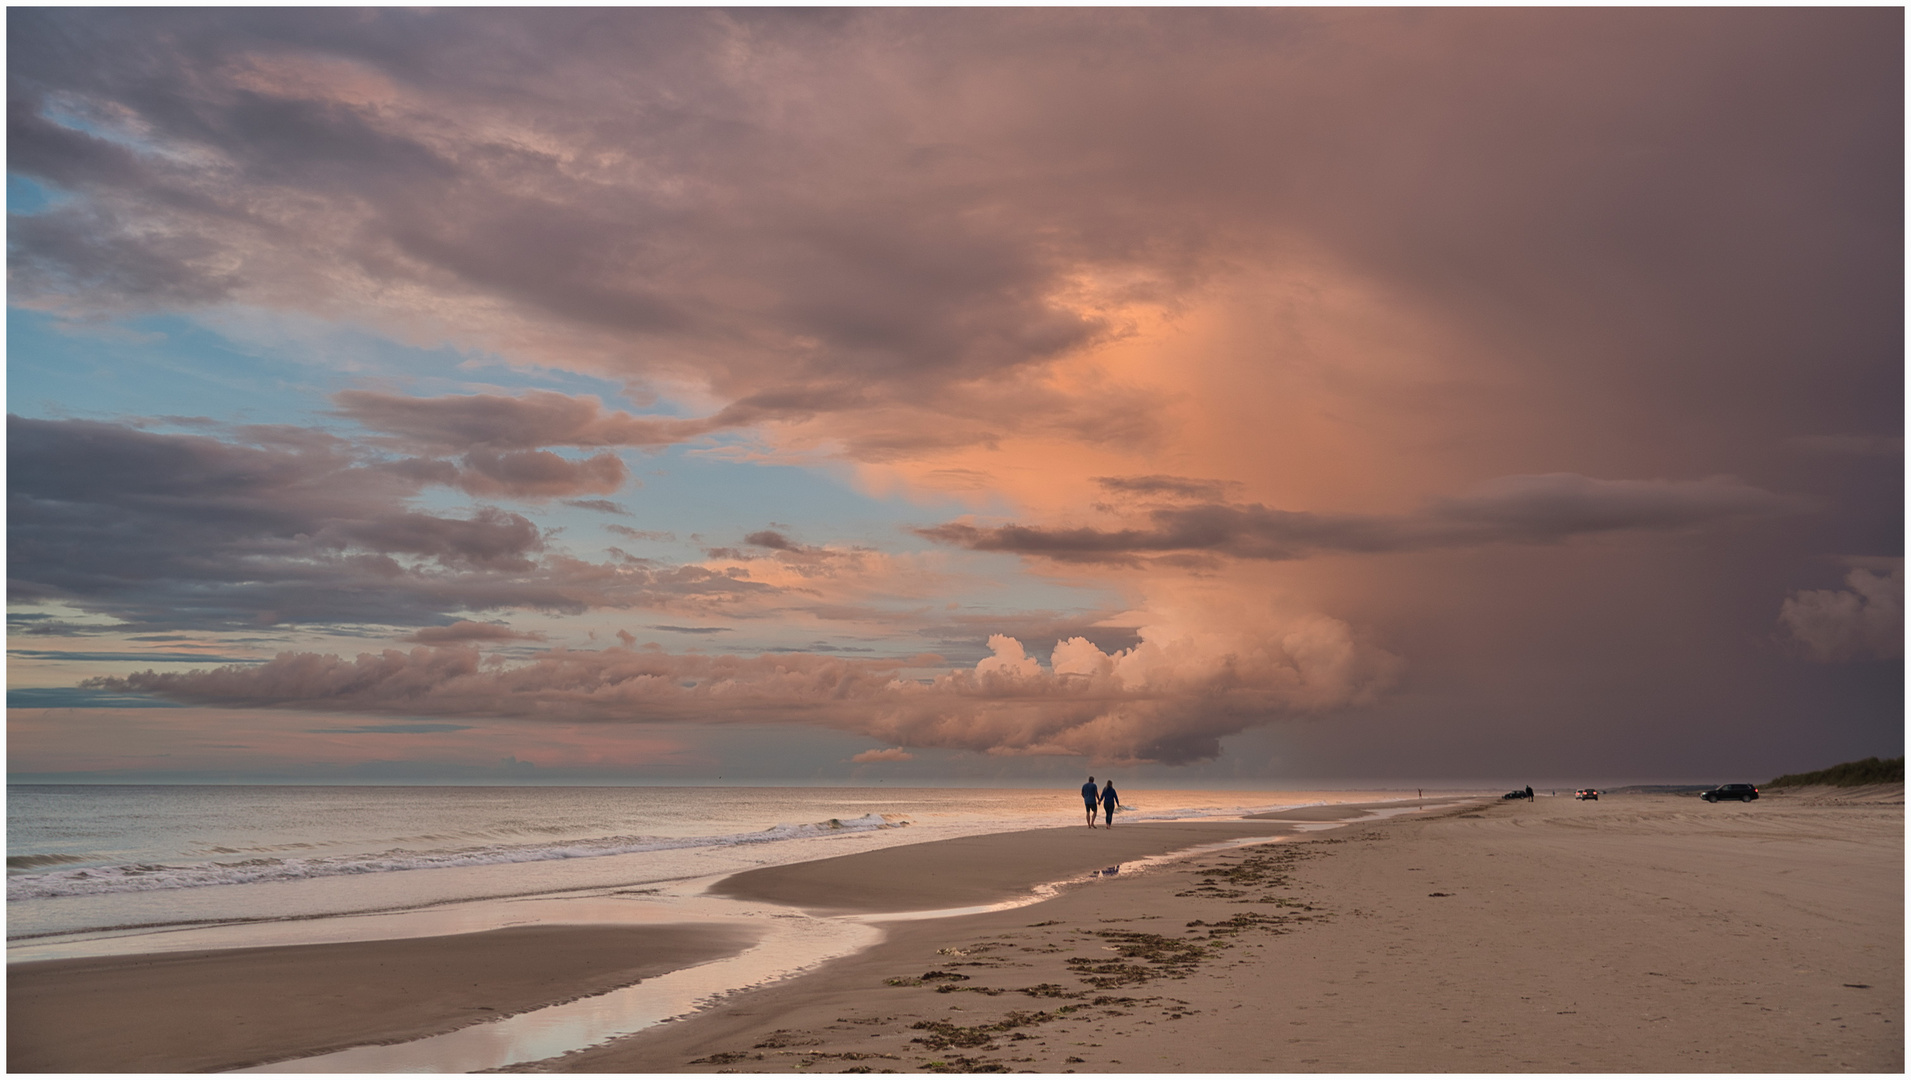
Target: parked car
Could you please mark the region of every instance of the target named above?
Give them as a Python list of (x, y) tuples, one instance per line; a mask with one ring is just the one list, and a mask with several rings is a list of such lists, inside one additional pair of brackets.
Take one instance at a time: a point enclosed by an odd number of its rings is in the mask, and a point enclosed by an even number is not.
[(1574, 798), (1580, 800), (1589, 800), (1594, 801), (1598, 800), (1600, 794), (1598, 790), (1591, 788), (1576, 790)]
[(1530, 788), (1511, 791), (1502, 796), (1503, 800), (1514, 799), (1531, 799), (1534, 797)]
[(1702, 793), (1701, 798), (1708, 802), (1714, 802), (1722, 800), (1736, 800), (1748, 803), (1759, 798), (1759, 792), (1754, 785), (1738, 783), (1736, 784), (1726, 784)]

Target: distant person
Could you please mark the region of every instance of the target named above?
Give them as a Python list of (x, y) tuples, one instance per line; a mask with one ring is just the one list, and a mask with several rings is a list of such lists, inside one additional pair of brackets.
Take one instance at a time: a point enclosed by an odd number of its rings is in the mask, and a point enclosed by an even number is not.
[[(1105, 812), (1105, 823), (1108, 827), (1112, 827), (1112, 816), (1120, 802), (1111, 778), (1106, 784), (1100, 795), (1100, 801)], [(1091, 804), (1090, 815), (1092, 825), (1093, 809)]]
[(1089, 776), (1087, 782), (1082, 786), (1081, 793), (1086, 805), (1087, 821), (1090, 828), (1094, 828), (1099, 802), (1099, 797), (1094, 776)]
[(1529, 784), (1525, 789), (1525, 797), (1529, 800), (1534, 799), (1534, 791)]

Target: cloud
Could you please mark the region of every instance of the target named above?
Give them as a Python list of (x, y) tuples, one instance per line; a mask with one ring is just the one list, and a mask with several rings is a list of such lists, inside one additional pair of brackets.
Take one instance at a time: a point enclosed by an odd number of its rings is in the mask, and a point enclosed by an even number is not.
[(319, 734), (429, 734), (447, 732), (472, 730), (470, 725), (439, 723), (411, 723), (399, 724), (361, 725), (343, 728), (321, 728), (307, 729), (308, 733)]
[[(1138, 564), (1145, 557), (1176, 553), (1208, 554), (1259, 560), (1289, 560), (1324, 554), (1408, 552), (1503, 543), (1548, 544), (1601, 533), (1687, 529), (1737, 519), (1781, 513), (1796, 507), (1790, 500), (1727, 478), (1698, 481), (1607, 481), (1569, 474), (1503, 477), (1461, 496), (1433, 501), (1417, 515), (1391, 517), (1274, 510), (1258, 504), (1207, 503), (1157, 506), (1145, 512), (1146, 526), (1111, 529), (1009, 525), (985, 527), (959, 522), (914, 530), (927, 539), (981, 551), (1002, 551), (1068, 562)], [(1190, 489), (1176, 486), (1171, 493), (1181, 495)]]
[(861, 661), (817, 654), (765, 654), (753, 657), (668, 654), (652, 649), (550, 650), (515, 665), (486, 660), (472, 648), (428, 647), (340, 656), (287, 652), (264, 664), (172, 673), (149, 671), (84, 683), (92, 691), (155, 694), (189, 704), (427, 716), (528, 718), (609, 724), (795, 722), (823, 725), (879, 738), (895, 747), (940, 748), (1009, 755), (1081, 755), (1104, 761), (1187, 763), (1217, 756), (1221, 738), (1277, 719), (1374, 701), (1397, 677), (1399, 660), (1358, 640), (1347, 625), (1318, 615), (1247, 630), (1144, 628), (1138, 645), (1109, 654), (1082, 637), (1057, 643), (1050, 665), (1028, 656), (1019, 640), (998, 634), (989, 639), (990, 654), (971, 668), (953, 668), (921, 681), (903, 670), (937, 664), (940, 657)]
[(852, 580), (874, 578), (893, 568), (896, 560), (872, 548), (800, 544), (780, 531), (765, 529), (747, 534), (744, 539), (745, 548), (715, 547), (705, 549), (704, 555), (713, 562), (725, 562), (742, 566), (756, 580), (789, 584), (830, 579)]
[(672, 445), (705, 434), (716, 427), (709, 421), (643, 417), (603, 408), (597, 397), (531, 390), (512, 396), (481, 394), (422, 398), (364, 390), (345, 390), (332, 396), (339, 413), (372, 430), (394, 437), (398, 444), (440, 453), (458, 453), (480, 448), (496, 453), (560, 446), (589, 447), (632, 447)]
[(174, 702), (145, 694), (126, 694), (75, 687), (56, 687), (28, 688), (23, 687), (7, 689), (6, 700), (8, 709), (130, 708), (136, 709), (181, 707)]
[(1178, 498), (1214, 502), (1224, 501), (1232, 491), (1242, 486), (1238, 481), (1194, 479), (1156, 474), (1145, 476), (1115, 477), (1094, 477), (1093, 480), (1105, 490), (1115, 494)]
[(803, 546), (794, 543), (781, 533), (771, 530), (762, 530), (745, 536), (745, 543), (778, 551), (803, 551)]
[(862, 763), (900, 761), (907, 761), (914, 760), (914, 755), (900, 748), (887, 748), (864, 751), (853, 756), (849, 760), (854, 763)]
[(482, 623), (466, 620), (461, 620), (450, 625), (424, 627), (399, 640), (426, 645), (444, 645), (491, 641), (528, 641), (543, 640), (544, 635), (514, 631), (502, 624)]
[[(1056, 365), (1181, 311), (1239, 269), (1328, 251), (1349, 280), (1374, 283), (1414, 307), (1436, 306), (1498, 350), (1546, 357), (1561, 385), (1617, 394), (1654, 418), (1689, 418), (1726, 383), (1766, 413), (1784, 396), (1787, 354), (1850, 372), (1870, 368), (1879, 343), (1872, 320), (1836, 317), (1884, 298), (1902, 246), (1870, 226), (1899, 198), (1896, 29), (1891, 11), (861, 10), (821, 18), (717, 10), (195, 12), (40, 9), (13, 18), (10, 166), (71, 196), (12, 224), (14, 292), (23, 303), (91, 313), (229, 301), (315, 312), (701, 390), (736, 424), (797, 426), (830, 415), (840, 450), (864, 462), (912, 458), (1035, 431), (1119, 445), (1159, 423), (1160, 395), (1111, 377), (1052, 380)], [(458, 441), (484, 403), (393, 408), (369, 395), (348, 406), (403, 436)], [(702, 422), (603, 415), (605, 446), (675, 442)], [(1312, 273), (1296, 304), (1336, 286)], [(1745, 303), (1775, 290), (1790, 306)], [(576, 421), (562, 408), (532, 424)]]
[(1617, 531), (1685, 529), (1724, 521), (1780, 514), (1801, 508), (1797, 502), (1724, 476), (1695, 481), (1645, 480), (1600, 480), (1573, 474), (1559, 473), (1529, 476), (1510, 476), (1488, 481), (1465, 495), (1436, 501), (1427, 510), (1427, 517), (1475, 529), (1495, 541), (1547, 543), (1575, 536)]
[(472, 495), (542, 498), (589, 493), (614, 493), (626, 485), (627, 469), (615, 454), (602, 453), (581, 461), (573, 461), (545, 450), (502, 452), (475, 449), (460, 460), (464, 467), (454, 482), (457, 487)]
[(674, 533), (666, 531), (640, 530), (617, 524), (610, 524), (605, 527), (608, 531), (637, 540), (648, 541), (673, 542), (677, 539)]
[(1896, 660), (1903, 656), (1903, 607), (1904, 573), (1901, 559), (1884, 574), (1858, 566), (1849, 571), (1845, 580), (1848, 587), (1842, 590), (1800, 590), (1783, 600), (1778, 621), (1810, 659), (1825, 663), (1866, 659)]
[(52, 650), (9, 648), (7, 652), (8, 657), (32, 660), (135, 662), (234, 663), (250, 662), (249, 658), (216, 655), (199, 652), (179, 652), (175, 653), (127, 651), (119, 652)]
[[(375, 442), (405, 452), (428, 455), (459, 454), (456, 465), (431, 457), (403, 462), (400, 467), (421, 480), (453, 486), (474, 495), (536, 499), (617, 492), (629, 483), (628, 470), (616, 454), (605, 451), (577, 461), (552, 452), (545, 447), (652, 447), (682, 442), (709, 433), (721, 425), (706, 421), (640, 417), (603, 408), (597, 398), (531, 390), (515, 396), (483, 394), (420, 398), (366, 390), (345, 390), (332, 396), (338, 413), (381, 435)], [(623, 509), (606, 500), (570, 500), (572, 505), (618, 513)]]
[[(364, 434), (202, 428), (201, 441), (110, 425), (13, 433), (12, 595), (159, 627), (438, 626), (515, 610), (660, 609), (676, 622), (792, 615), (940, 650), (962, 669), (934, 689), (821, 694), (792, 708), (896, 744), (1196, 758), (1236, 724), (1365, 701), (1388, 683), (1380, 642), (1447, 598), (1494, 593), (1515, 560), (1533, 574), (1505, 610), (1422, 637), (1421, 653), (1472, 641), (1572, 642), (1544, 664), (1606, 686), (1628, 631), (1584, 631), (1587, 595), (1640, 596), (1632, 626), (1694, 619), (1694, 641), (1759, 640), (1733, 611), (1764, 611), (1792, 582), (1744, 572), (1826, 552), (1900, 548), (1903, 319), (1903, 30), (1895, 9), (857, 9), (819, 13), (761, 9), (21, 9), (9, 12), (10, 166), (55, 196), (10, 222), (11, 300), (74, 327), (155, 310), (211, 322), (300, 316), (625, 385), (629, 399), (682, 401), (687, 416), (639, 415), (571, 394), (406, 396), (359, 387), (330, 402)], [(1036, 556), (997, 594), (1049, 610), (949, 609), (947, 566), (1003, 561), (863, 551), (818, 526), (672, 525), (725, 538), (698, 566), (573, 551), (516, 499), (618, 513), (627, 453), (722, 434), (727, 460), (829, 466), (879, 496), (950, 495), (975, 515), (920, 534), (955, 548)], [(1801, 644), (1857, 656), (1868, 593), (1794, 594)], [(1218, 594), (1168, 613), (1159, 579), (1220, 571), (1249, 578), (1271, 611), (1216, 617)], [(738, 698), (775, 712), (774, 677), (751, 668)], [(1683, 663), (1638, 695), (1666, 701), (1699, 676)], [(1760, 687), (1758, 661), (1742, 657), (1710, 687)], [(1806, 485), (1824, 514), (1780, 519)], [(1479, 685), (1508, 683), (1494, 656), (1475, 656)], [(1451, 691), (1450, 715), (1471, 716), (1484, 691)], [(511, 688), (499, 699), (543, 716), (534, 694)], [(1550, 688), (1506, 712), (1551, 708)], [(1702, 546), (1712, 563), (1669, 567)]]
[(544, 531), (520, 514), (480, 505), (461, 517), (421, 512), (408, 507), (421, 482), (331, 437), (282, 429), (250, 429), (251, 440), (149, 433), (118, 424), (8, 418), (10, 594), (15, 600), (54, 600), (123, 620), (128, 627), (252, 627), (285, 623), (436, 626), (458, 613), (519, 608), (577, 613), (595, 608), (701, 608), (774, 595), (777, 590), (742, 573), (692, 566), (589, 562), (552, 548)]

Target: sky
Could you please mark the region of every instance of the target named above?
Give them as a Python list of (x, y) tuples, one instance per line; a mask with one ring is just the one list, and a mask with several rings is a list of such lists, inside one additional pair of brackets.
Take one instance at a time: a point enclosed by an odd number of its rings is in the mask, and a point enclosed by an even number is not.
[(378, 9), (13, 9), (8, 12), (8, 771), (15, 782), (1064, 784), (1094, 771), (1141, 787), (1749, 780), (1903, 750), (1904, 34), (1902, 9)]

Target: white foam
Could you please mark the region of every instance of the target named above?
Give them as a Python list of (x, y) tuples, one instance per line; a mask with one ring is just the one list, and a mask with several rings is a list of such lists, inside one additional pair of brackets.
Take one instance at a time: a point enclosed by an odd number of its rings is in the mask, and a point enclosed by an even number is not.
[(301, 880), (410, 870), (481, 866), (590, 858), (648, 852), (764, 844), (894, 828), (909, 824), (875, 812), (858, 817), (805, 824), (781, 824), (759, 831), (710, 837), (616, 836), (548, 843), (486, 845), (441, 851), (394, 849), (379, 853), (307, 858), (258, 857), (230, 862), (213, 861), (179, 864), (139, 863), (13, 875), (7, 882), (8, 901)]

